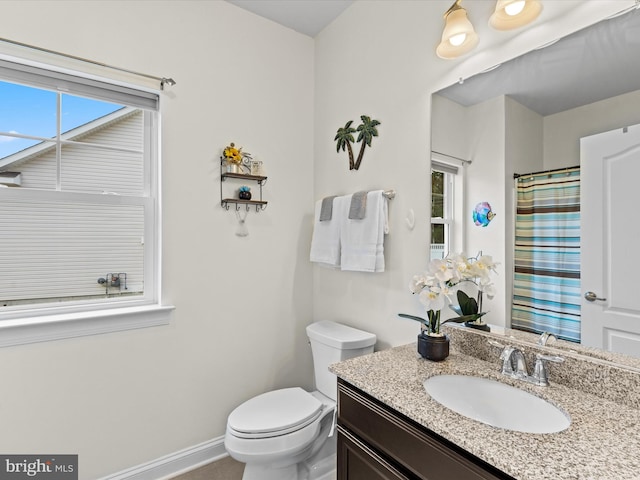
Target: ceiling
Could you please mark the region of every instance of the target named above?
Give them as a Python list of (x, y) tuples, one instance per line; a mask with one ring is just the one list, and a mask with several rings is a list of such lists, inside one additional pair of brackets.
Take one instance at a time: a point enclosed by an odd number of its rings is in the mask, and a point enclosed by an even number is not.
[(349, 6), (353, 3), (353, 0), (226, 0), (230, 3), (306, 35), (314, 37), (338, 16)]

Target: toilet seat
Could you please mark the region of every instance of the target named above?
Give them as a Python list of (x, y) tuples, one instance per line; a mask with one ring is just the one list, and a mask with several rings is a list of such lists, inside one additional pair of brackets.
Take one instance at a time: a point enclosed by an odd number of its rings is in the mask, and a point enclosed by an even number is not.
[(255, 439), (275, 437), (287, 434), (301, 429), (311, 424), (321, 416), (323, 409), (323, 403), (311, 394), (299, 387), (294, 387), (267, 392), (257, 396), (245, 402), (239, 406), (229, 415), (227, 426), (230, 433), (239, 438)]

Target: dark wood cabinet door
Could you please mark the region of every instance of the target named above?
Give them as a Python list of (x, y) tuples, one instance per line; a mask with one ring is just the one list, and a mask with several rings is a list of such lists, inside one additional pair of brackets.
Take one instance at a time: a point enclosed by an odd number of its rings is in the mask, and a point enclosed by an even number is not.
[(349, 433), (343, 430), (339, 426), (337, 443), (338, 447), (338, 465), (337, 480), (412, 480), (417, 477), (407, 477), (390, 464), (382, 457), (372, 450)]

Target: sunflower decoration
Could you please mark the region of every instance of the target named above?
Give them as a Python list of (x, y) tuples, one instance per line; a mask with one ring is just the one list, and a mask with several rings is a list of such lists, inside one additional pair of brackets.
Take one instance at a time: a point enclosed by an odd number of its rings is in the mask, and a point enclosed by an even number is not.
[(242, 147), (236, 148), (234, 143), (230, 143), (230, 145), (225, 148), (223, 152), (224, 157), (227, 163), (230, 163), (238, 165), (242, 163), (243, 157), (249, 155), (242, 152)]

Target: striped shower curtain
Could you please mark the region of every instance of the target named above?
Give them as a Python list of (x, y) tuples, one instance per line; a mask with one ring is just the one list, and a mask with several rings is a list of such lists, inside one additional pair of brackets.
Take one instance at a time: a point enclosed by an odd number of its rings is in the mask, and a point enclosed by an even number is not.
[(515, 229), (514, 280), (512, 311), (512, 327), (539, 333), (550, 332), (562, 339), (580, 342), (580, 171), (577, 167), (559, 171), (521, 176), (516, 180), (517, 200)]

